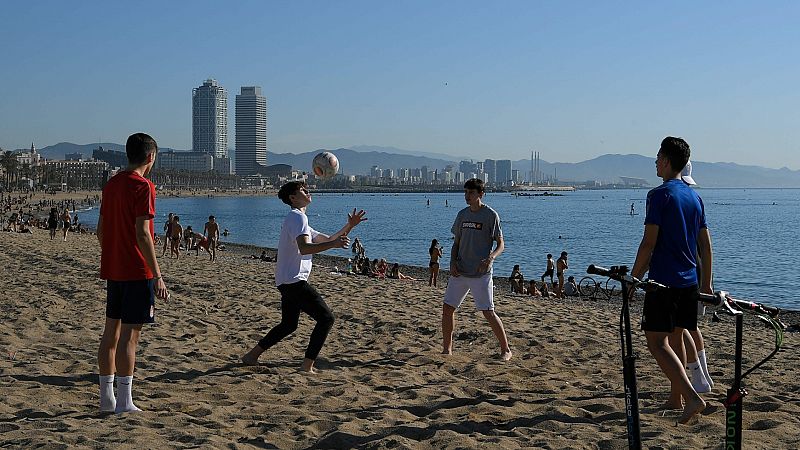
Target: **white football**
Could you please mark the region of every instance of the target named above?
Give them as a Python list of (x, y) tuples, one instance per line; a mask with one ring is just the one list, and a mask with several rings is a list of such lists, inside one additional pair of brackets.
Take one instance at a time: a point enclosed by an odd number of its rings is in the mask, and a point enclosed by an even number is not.
[(314, 157), (312, 164), (313, 173), (318, 177), (325, 179), (333, 177), (339, 171), (339, 162), (337, 157), (332, 152), (321, 152)]

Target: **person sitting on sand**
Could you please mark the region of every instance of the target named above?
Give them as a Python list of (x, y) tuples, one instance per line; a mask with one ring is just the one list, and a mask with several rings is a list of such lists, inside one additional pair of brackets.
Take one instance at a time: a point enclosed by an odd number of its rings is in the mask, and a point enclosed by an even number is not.
[(350, 243), (347, 234), (362, 221), (367, 220), (363, 210), (348, 214), (347, 223), (337, 232), (330, 237), (310, 227), (305, 209), (311, 204), (312, 198), (305, 184), (299, 181), (290, 181), (282, 186), (278, 193), (278, 197), (291, 208), (282, 225), (278, 247), (277, 267), (275, 269), (275, 282), (281, 294), (281, 322), (273, 328), (247, 353), (242, 358), (242, 363), (249, 365), (256, 365), (260, 355), (294, 332), (297, 327), (301, 311), (309, 315), (316, 321), (301, 367), (303, 372), (315, 373), (314, 363), (320, 352), (334, 321), (334, 316), (318, 291), (307, 281), (311, 271), (313, 254), (336, 248), (348, 248)]
[(442, 354), (452, 355), (453, 334), (455, 326), (455, 312), (471, 291), (474, 299), (476, 309), (484, 314), (500, 346), (500, 359), (506, 361), (513, 357), (502, 321), (494, 311), (493, 294), (492, 262), (504, 251), (504, 243), (499, 214), (481, 201), (485, 194), (483, 179), (471, 178), (464, 185), (464, 199), (468, 206), (458, 212), (451, 229), (454, 239), (450, 255), (450, 275), (443, 301), (442, 318), (443, 346)]
[(567, 281), (564, 286), (564, 294), (567, 296), (578, 296), (579, 294), (575, 280), (574, 276), (569, 276)]
[(537, 287), (535, 280), (530, 280), (528, 290), (528, 295), (536, 297), (538, 297), (542, 296), (542, 294)]
[(545, 282), (543, 282), (542, 285), (541, 293), (542, 297), (551, 297), (551, 293), (549, 289), (548, 284)]
[(400, 272), (399, 264), (395, 262), (389, 271), (388, 277), (394, 279), (415, 281), (416, 279), (410, 276), (405, 275)]
[(509, 278), (512, 293), (524, 293), (524, 277), (520, 270), (520, 266), (518, 264), (513, 267), (512, 272)]
[(375, 272), (374, 276), (378, 278), (385, 278), (387, 274), (388, 269), (388, 265), (384, 258), (380, 258), (375, 266)]

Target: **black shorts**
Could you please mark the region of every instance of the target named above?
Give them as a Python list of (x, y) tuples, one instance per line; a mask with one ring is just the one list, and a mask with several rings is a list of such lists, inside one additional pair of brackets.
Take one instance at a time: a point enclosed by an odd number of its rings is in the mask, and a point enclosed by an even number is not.
[(121, 320), (123, 324), (135, 324), (154, 323), (155, 285), (155, 279), (147, 280), (123, 281), (107, 280), (107, 299), (106, 314), (108, 318)]
[(552, 269), (547, 269), (545, 273), (542, 276), (542, 278), (547, 277), (549, 277), (548, 276), (552, 278), (554, 274), (554, 270)]
[(645, 331), (662, 332), (672, 332), (677, 327), (692, 331), (697, 330), (697, 317), (698, 285), (685, 288), (669, 288), (647, 293), (644, 302), (641, 325), (641, 329)]

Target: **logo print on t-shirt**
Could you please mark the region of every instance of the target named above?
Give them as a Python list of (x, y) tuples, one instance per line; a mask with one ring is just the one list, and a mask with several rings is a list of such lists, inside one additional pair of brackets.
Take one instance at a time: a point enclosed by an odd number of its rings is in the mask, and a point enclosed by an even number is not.
[(483, 224), (478, 222), (470, 222), (466, 221), (462, 223), (462, 229), (469, 229), (482, 230)]

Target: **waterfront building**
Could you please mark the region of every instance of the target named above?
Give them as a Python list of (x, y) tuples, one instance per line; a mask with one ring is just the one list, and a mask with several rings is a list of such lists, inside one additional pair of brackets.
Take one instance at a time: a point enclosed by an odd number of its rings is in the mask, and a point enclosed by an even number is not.
[(241, 176), (245, 176), (263, 173), (267, 163), (267, 104), (266, 99), (262, 94), (261, 86), (247, 86), (241, 88), (241, 93), (235, 97), (235, 172)]
[(215, 79), (208, 79), (199, 87), (192, 89), (192, 151), (209, 153), (218, 158), (228, 158), (227, 92), (225, 88), (219, 85)]
[(494, 183), (499, 186), (510, 186), (513, 182), (512, 164), (511, 160), (497, 160), (495, 163), (495, 176)]
[(486, 159), (483, 165), (484, 177), (483, 179), (486, 184), (492, 184), (496, 182), (496, 161), (491, 159)]
[(60, 185), (72, 189), (97, 189), (102, 187), (110, 176), (109, 165), (104, 161), (49, 160), (44, 162), (43, 183), (50, 185)]

